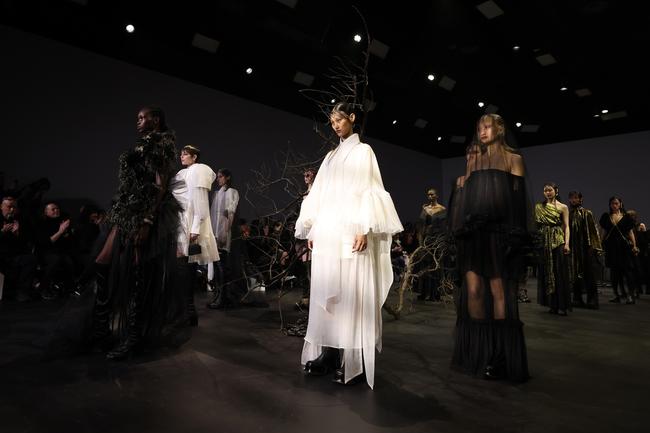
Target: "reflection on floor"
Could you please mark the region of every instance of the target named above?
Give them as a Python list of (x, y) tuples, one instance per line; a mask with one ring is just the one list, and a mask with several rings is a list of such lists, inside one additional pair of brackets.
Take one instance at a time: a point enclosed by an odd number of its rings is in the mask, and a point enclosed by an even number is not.
[[(139, 432), (208, 432), (213, 433), (236, 432), (540, 432), (639, 432), (647, 422), (647, 397), (650, 386), (650, 296), (632, 305), (607, 304), (607, 294), (601, 295), (601, 310), (576, 310), (566, 318), (551, 315), (534, 303), (521, 305), (532, 379), (522, 386), (474, 379), (449, 369), (455, 313), (451, 305), (415, 303), (399, 322), (384, 314), (384, 353), (378, 357), (375, 391), (364, 385), (341, 387), (324, 378), (303, 377), (299, 364), (302, 339), (282, 334), (277, 303), (268, 292), (270, 307), (215, 311), (200, 308), (200, 324), (189, 343), (174, 351), (161, 351), (121, 363), (108, 362), (100, 355), (75, 354), (73, 341), (78, 337), (90, 297), (51, 303), (0, 303), (0, 430), (4, 433), (33, 432)], [(296, 321), (300, 315), (291, 308), (299, 296), (296, 291), (282, 298), (284, 321)], [(197, 294), (197, 305), (205, 305), (207, 294)]]

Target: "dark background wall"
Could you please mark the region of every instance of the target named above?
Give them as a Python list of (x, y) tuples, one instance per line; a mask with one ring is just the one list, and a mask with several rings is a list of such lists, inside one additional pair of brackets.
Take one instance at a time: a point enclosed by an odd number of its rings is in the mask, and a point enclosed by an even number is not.
[[(178, 145), (195, 144), (203, 150), (204, 162), (215, 168), (230, 167), (241, 194), (245, 182), (252, 178), (251, 170), (273, 161), (274, 154), (290, 145), (294, 150), (307, 154), (317, 154), (323, 143), (313, 131), (313, 121), (194, 84), (6, 27), (0, 27), (0, 52), (3, 66), (0, 70), (0, 116), (3, 126), (0, 130), (1, 155), (0, 170), (5, 173), (5, 182), (10, 183), (16, 178), (22, 185), (43, 176), (50, 179), (52, 186), (46, 197), (53, 199), (91, 199), (106, 207), (117, 187), (118, 154), (134, 144), (136, 112), (142, 105), (155, 104), (165, 108), (171, 127), (177, 131)], [(440, 184), (442, 171), (440, 159), (367, 137), (365, 141), (372, 145), (377, 156), (387, 190), (391, 193), (403, 221), (414, 221), (425, 198), (424, 189)], [(254, 211), (244, 202), (241, 214), (251, 217)]]
[[(638, 210), (641, 220), (650, 223), (650, 131), (597, 138), (526, 148), (521, 151), (528, 169), (529, 191), (535, 201), (542, 201), (543, 183), (550, 181), (559, 185), (562, 200), (568, 204), (567, 193), (572, 190), (582, 191), (585, 201), (585, 206), (591, 209), (597, 217), (607, 210), (609, 197), (616, 195), (622, 197), (627, 208)], [(455, 178), (465, 171), (465, 158), (451, 158), (443, 160), (443, 179), (445, 200), (448, 200), (451, 185)]]

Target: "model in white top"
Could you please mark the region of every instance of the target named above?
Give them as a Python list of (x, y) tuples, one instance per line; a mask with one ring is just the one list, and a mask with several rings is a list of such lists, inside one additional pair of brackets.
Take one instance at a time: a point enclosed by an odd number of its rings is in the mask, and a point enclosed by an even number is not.
[[(203, 265), (219, 260), (217, 246), (212, 228), (209, 204), (209, 192), (216, 176), (213, 170), (207, 165), (197, 162), (200, 154), (199, 150), (193, 146), (185, 146), (180, 154), (181, 164), (185, 167), (178, 172), (175, 179), (174, 195), (184, 208), (181, 217), (181, 225), (178, 238), (178, 256), (188, 256), (189, 263), (196, 263)], [(188, 255), (189, 244), (196, 243), (201, 246), (201, 253), (194, 255)]]
[(213, 194), (213, 200), (210, 209), (210, 213), (212, 224), (212, 228), (217, 240), (218, 250), (230, 251), (232, 236), (232, 227), (239, 200), (239, 196), (238, 191), (230, 186), (231, 178), (231, 172), (227, 169), (219, 169), (217, 173), (217, 180), (219, 189)]
[(331, 125), (340, 139), (340, 144), (327, 154), (318, 171), (314, 183), (304, 201), (296, 225), (296, 238), (307, 239), (312, 253), (309, 319), (302, 356), (307, 374), (323, 375), (335, 368), (334, 382), (346, 383), (365, 372), (367, 384), (372, 388), (374, 384), (375, 348), (380, 351), (382, 328), (381, 309), (393, 280), (390, 252), (392, 235), (403, 230), (402, 226), (389, 193), (385, 191), (375, 154), (369, 145), (361, 142), (358, 135), (353, 132), (355, 117), (349, 104), (336, 104), (330, 116)]

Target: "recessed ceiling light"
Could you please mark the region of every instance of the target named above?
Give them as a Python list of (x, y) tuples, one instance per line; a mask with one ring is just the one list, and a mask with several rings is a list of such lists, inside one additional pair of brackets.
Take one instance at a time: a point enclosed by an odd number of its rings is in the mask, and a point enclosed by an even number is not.
[(439, 135), (437, 138), (437, 141), (441, 141), (442, 139), (441, 135), (440, 137)]
[(334, 99), (332, 99), (331, 102), (333, 104), (337, 101)]
[(485, 104), (483, 103), (485, 102), (480, 101), (482, 102), (478, 102), (478, 107), (483, 108)]
[(429, 74), (427, 77), (427, 78), (429, 81), (433, 81), (435, 80), (435, 76), (433, 74)]
[(361, 35), (357, 34), (354, 37), (354, 41), (358, 43), (359, 42), (360, 42), (362, 38), (361, 39)]
[(248, 75), (252, 74), (253, 70), (251, 67), (248, 67), (245, 71)]
[(518, 51), (520, 50), (520, 46), (516, 45), (514, 47), (513, 45), (513, 49), (514, 51)]
[(516, 122), (516, 127), (519, 127), (517, 128), (521, 127), (522, 123), (520, 122)]
[(397, 124), (397, 120), (393, 120), (392, 124), (394, 125)]
[(603, 114), (607, 114), (609, 111), (606, 109), (602, 109), (604, 110), (601, 110), (602, 115)]
[(132, 24), (128, 24), (126, 27), (126, 31), (129, 33), (133, 33), (135, 29), (135, 28)]
[(568, 88), (564, 86), (560, 88), (560, 91), (567, 91), (568, 89)]
[(601, 116), (598, 114), (594, 114), (594, 116), (592, 117), (598, 118)]

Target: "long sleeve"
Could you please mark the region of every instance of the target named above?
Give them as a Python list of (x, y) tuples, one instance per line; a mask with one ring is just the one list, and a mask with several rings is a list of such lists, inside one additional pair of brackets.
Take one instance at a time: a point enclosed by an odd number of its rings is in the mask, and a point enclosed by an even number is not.
[(295, 237), (299, 239), (308, 239), (312, 227), (318, 212), (320, 200), (320, 196), (322, 192), (324, 180), (323, 180), (327, 175), (327, 169), (325, 161), (328, 161), (332, 153), (330, 150), (326, 156), (317, 173), (309, 193), (303, 200), (300, 210), (300, 213), (295, 225)]
[(199, 234), (201, 225), (204, 220), (209, 217), (210, 212), (208, 194), (209, 196), (209, 190), (202, 187), (195, 187), (191, 195), (193, 211), (194, 210), (190, 233), (193, 234)]
[[(366, 186), (361, 191), (358, 212), (354, 219), (354, 223), (358, 228), (360, 234), (366, 234), (370, 232), (377, 234), (387, 234), (391, 235), (403, 231), (403, 227), (400, 221), (390, 194), (385, 190), (376, 157), (370, 146), (364, 145), (365, 149), (361, 149), (361, 155), (359, 175), (361, 180), (360, 184)], [(363, 182), (364, 177), (367, 181)]]

